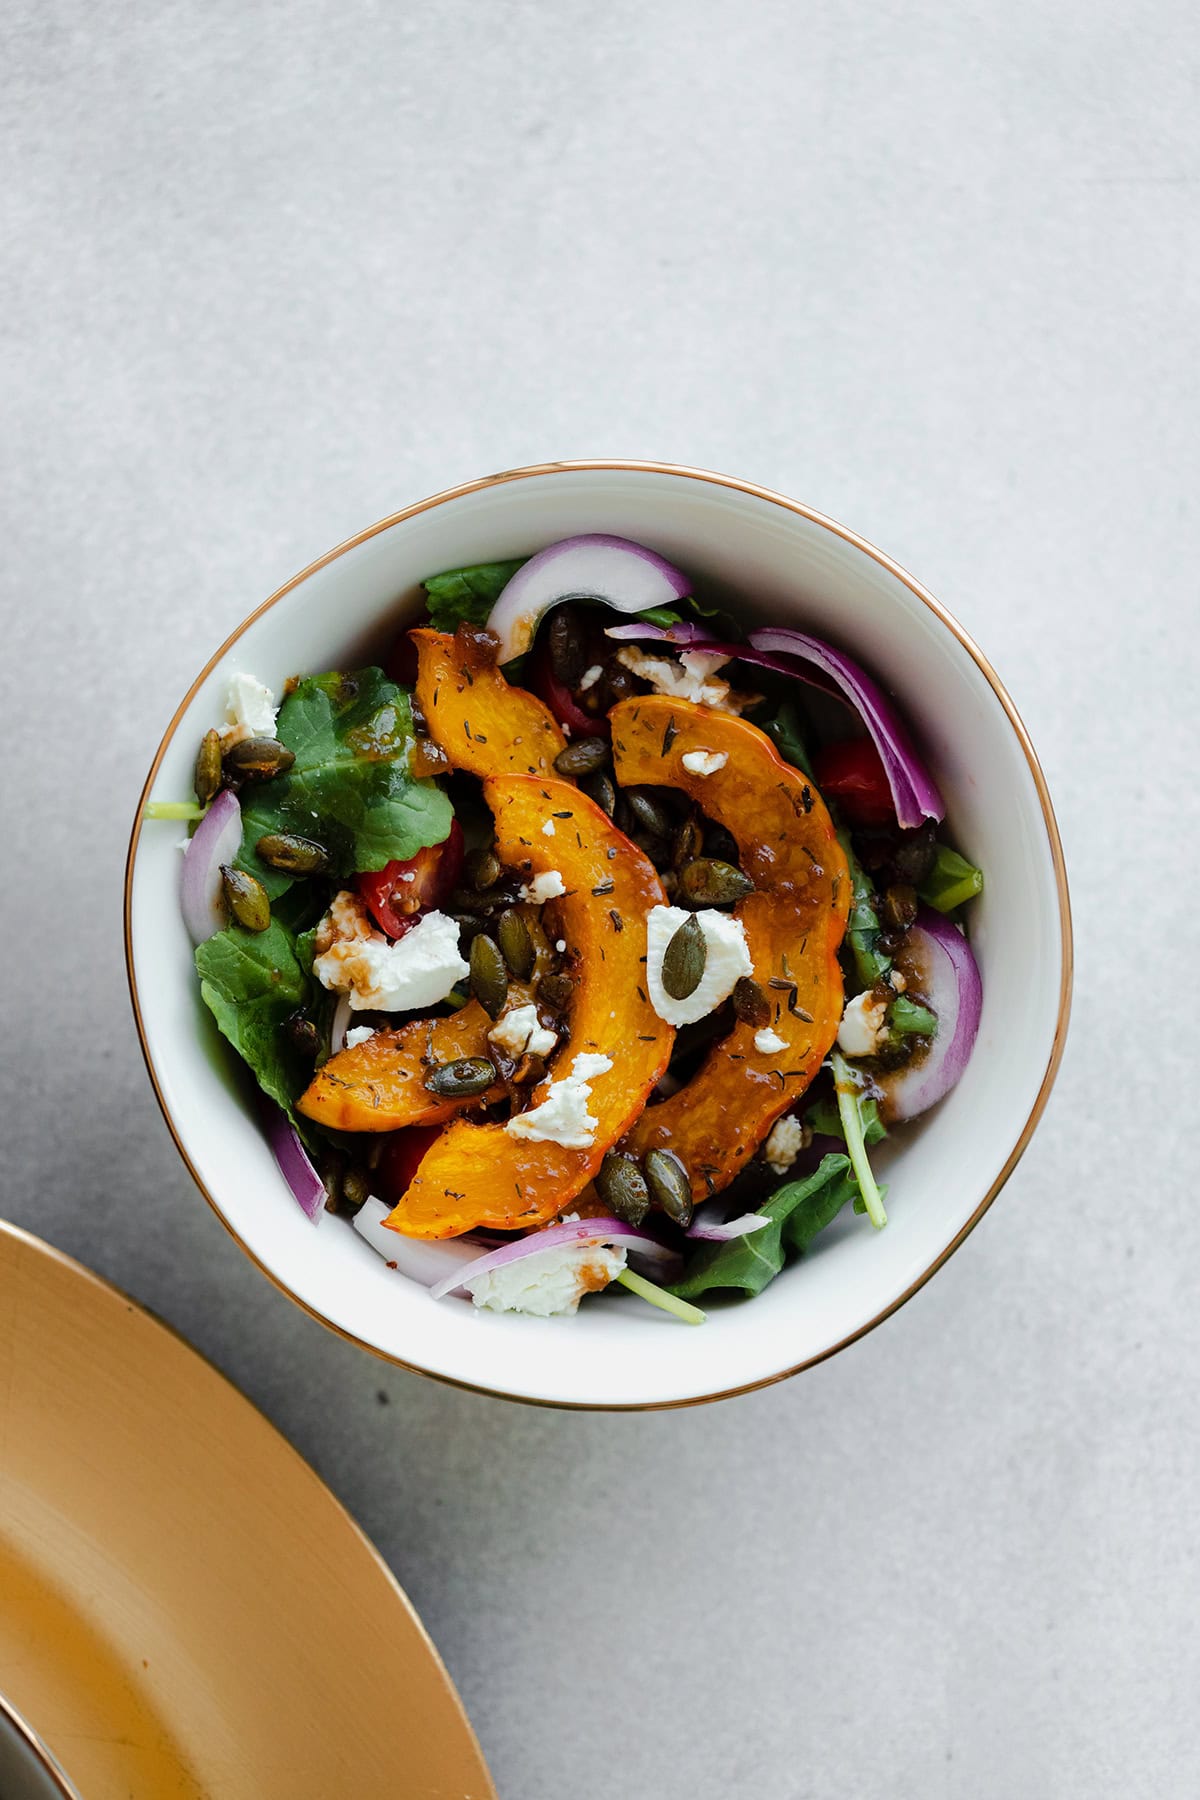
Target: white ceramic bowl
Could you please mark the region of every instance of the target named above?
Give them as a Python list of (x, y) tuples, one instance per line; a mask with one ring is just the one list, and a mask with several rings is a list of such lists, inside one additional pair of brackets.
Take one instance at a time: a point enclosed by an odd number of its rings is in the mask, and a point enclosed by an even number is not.
[(126, 940), (132, 998), (148, 1068), (169, 1127), (197, 1183), (240, 1244), (272, 1280), (320, 1320), (387, 1359), (472, 1388), (557, 1405), (627, 1407), (684, 1404), (756, 1387), (813, 1364), (886, 1318), (942, 1264), (985, 1211), (1022, 1153), (1048, 1096), (1064, 1042), (1072, 978), (1070, 920), (1062, 852), (1044, 779), (1019, 717), (989, 664), (952, 618), (899, 567), (852, 533), (790, 500), (728, 477), (654, 464), (591, 461), (514, 470), (440, 494), (385, 520), (315, 563), (256, 610), (209, 662), (173, 717), (141, 799), (187, 797), (197, 742), (221, 711), (228, 673), (246, 668), (277, 688), (288, 675), (369, 660), (419, 608), (419, 579), (447, 567), (521, 555), (574, 533), (605, 530), (643, 542), (732, 595), (754, 620), (796, 625), (843, 644), (893, 690), (941, 785), (955, 842), (986, 871), (986, 891), (971, 911), (971, 940), (982, 969), (985, 1006), (974, 1056), (958, 1088), (924, 1120), (884, 1148), (890, 1225), (877, 1235), (859, 1218), (844, 1218), (755, 1300), (712, 1304), (706, 1326), (691, 1329), (631, 1300), (588, 1302), (572, 1320), (485, 1314), (458, 1300), (438, 1302), (383, 1263), (344, 1221), (327, 1215), (315, 1229), (294, 1204), (242, 1094), (233, 1053), (221, 1042), (201, 1001), (179, 905), (178, 828), (135, 823), (126, 886)]

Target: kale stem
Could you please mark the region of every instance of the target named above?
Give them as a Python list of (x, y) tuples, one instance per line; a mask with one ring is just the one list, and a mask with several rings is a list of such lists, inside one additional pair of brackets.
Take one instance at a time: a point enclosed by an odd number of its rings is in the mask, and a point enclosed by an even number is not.
[(883, 1200), (869, 1163), (860, 1108), (860, 1089), (856, 1078), (840, 1052), (834, 1049), (831, 1059), (839, 1112), (848, 1152), (871, 1223), (878, 1230), (888, 1223)]
[(143, 817), (148, 820), (197, 821), (204, 817), (207, 808), (195, 802), (181, 801), (151, 801), (146, 803)]
[(703, 1311), (652, 1283), (626, 1267), (616, 1278), (619, 1283), (651, 1304), (675, 1316), (687, 1324), (698, 1325), (705, 1322), (707, 1316)]

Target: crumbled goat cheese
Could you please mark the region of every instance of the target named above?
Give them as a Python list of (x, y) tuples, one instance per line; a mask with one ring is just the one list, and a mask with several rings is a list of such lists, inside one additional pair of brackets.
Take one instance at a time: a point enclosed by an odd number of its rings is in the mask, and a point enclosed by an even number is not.
[(638, 677), (647, 681), (659, 692), (675, 699), (691, 701), (718, 710), (739, 714), (754, 701), (755, 696), (736, 693), (724, 679), (716, 676), (715, 671), (728, 661), (727, 656), (701, 651), (684, 651), (677, 662), (671, 658), (651, 655), (633, 646), (627, 646), (618, 651), (618, 661)]
[(728, 761), (728, 753), (719, 753), (702, 750), (695, 750), (684, 754), (681, 759), (682, 766), (688, 772), (701, 777), (712, 775), (722, 769)]
[(541, 828), (542, 834), (551, 837), (556, 836), (556, 830), (554, 818), (547, 818)]
[(908, 985), (905, 975), (898, 969), (894, 967), (888, 973), (888, 980), (893, 990), (897, 993), (902, 993), (906, 991)]
[(592, 1147), (599, 1122), (587, 1110), (593, 1078), (609, 1071), (613, 1066), (611, 1059), (601, 1054), (581, 1053), (575, 1057), (571, 1072), (551, 1084), (545, 1099), (537, 1106), (510, 1119), (504, 1127), (511, 1135), (533, 1141), (554, 1142), (566, 1148), (579, 1149)]
[(325, 988), (348, 993), (351, 1010), (401, 1011), (432, 1005), (445, 998), (456, 982), (470, 972), (459, 951), (459, 927), (455, 921), (439, 911), (428, 912), (401, 938), (392, 943), (373, 927), (369, 913), (357, 896), (345, 889), (337, 895), (319, 925), (315, 940), (314, 972)]
[(549, 870), (538, 875), (521, 889), (521, 898), (529, 903), (539, 904), (565, 894), (566, 890), (562, 875), (556, 870)]
[(846, 1004), (837, 1035), (838, 1046), (849, 1057), (863, 1057), (873, 1055), (887, 1034), (887, 1000), (869, 991), (853, 998)]
[(578, 684), (580, 691), (586, 691), (593, 687), (603, 674), (603, 666), (598, 663), (589, 666), (581, 677)]
[(763, 1154), (768, 1164), (776, 1173), (783, 1174), (791, 1167), (800, 1151), (812, 1140), (812, 1131), (803, 1121), (792, 1114), (786, 1114), (777, 1120), (766, 1141)]
[(555, 945), (556, 951), (560, 954), (566, 953), (567, 945), (566, 940), (562, 939), (557, 939)]
[(353, 1048), (371, 1039), (375, 1034), (375, 1028), (364, 1026), (353, 1026), (346, 1031), (344, 1042), (346, 1048)]
[(490, 1040), (514, 1059), (526, 1054), (543, 1057), (549, 1055), (557, 1043), (557, 1034), (539, 1023), (536, 1004), (528, 1004), (507, 1010), (488, 1034)]
[(582, 1295), (607, 1287), (623, 1270), (626, 1263), (626, 1251), (603, 1245), (561, 1245), (488, 1270), (466, 1285), (476, 1306), (496, 1311), (516, 1311), (542, 1317), (575, 1313)]
[[(733, 916), (713, 909), (700, 910), (693, 914), (674, 906), (655, 906), (647, 917), (647, 984), (651, 1003), (657, 1015), (675, 1027), (693, 1023), (711, 1012), (728, 997), (739, 977), (752, 975), (752, 964), (742, 923)], [(706, 948), (705, 968), (698, 986), (685, 1000), (677, 1000), (667, 995), (661, 979), (664, 954), (675, 933), (691, 915), (696, 917), (703, 934)]]
[(769, 1027), (757, 1031), (754, 1038), (755, 1049), (762, 1054), (770, 1055), (780, 1053), (788, 1047), (785, 1040)]
[(228, 684), (226, 706), (226, 720), (218, 729), (225, 749), (249, 737), (275, 738), (278, 704), (270, 689), (247, 673), (234, 673)]

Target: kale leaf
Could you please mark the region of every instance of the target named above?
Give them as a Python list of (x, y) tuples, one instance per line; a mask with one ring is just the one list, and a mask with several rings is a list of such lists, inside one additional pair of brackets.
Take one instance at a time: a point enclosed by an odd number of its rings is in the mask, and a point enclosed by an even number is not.
[(293, 878), (260, 862), (255, 847), (260, 836), (291, 831), (318, 841), (332, 854), (335, 876), (384, 867), (390, 860), (410, 858), (418, 849), (446, 839), (453, 817), (450, 801), (432, 782), (413, 778), (407, 766), (413, 731), (409, 696), (374, 667), (349, 675), (331, 673), (304, 679), (281, 706), (277, 728), (280, 741), (294, 752), (295, 762), (286, 773), (242, 791), (243, 845), (238, 861), (275, 898), (289, 887)]
[(496, 600), (506, 584), (526, 558), (480, 564), (450, 571), (427, 578), (424, 583), (431, 626), (440, 631), (453, 632), (459, 623), (485, 624)]
[(860, 1191), (847, 1155), (829, 1154), (809, 1177), (785, 1184), (757, 1210), (771, 1223), (747, 1235), (719, 1243), (700, 1243), (690, 1259), (683, 1279), (672, 1285), (670, 1291), (689, 1300), (715, 1289), (738, 1289), (748, 1296), (757, 1295), (782, 1269), (787, 1255), (804, 1253), (816, 1237)]
[(293, 935), (275, 919), (264, 932), (251, 933), (234, 924), (196, 947), (195, 956), (202, 996), (214, 1015), (219, 1028), (249, 1066), (262, 1089), (288, 1112), (312, 1075), (300, 1054), (293, 1049), (283, 1028), (286, 1020), (309, 999), (310, 982), (298, 959)]

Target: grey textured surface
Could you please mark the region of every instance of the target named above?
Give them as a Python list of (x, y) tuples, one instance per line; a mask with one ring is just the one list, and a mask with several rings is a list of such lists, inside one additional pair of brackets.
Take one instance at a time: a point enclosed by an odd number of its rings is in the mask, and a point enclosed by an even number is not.
[[(634, 4), (380, 6), (171, 3), (142, 8), (7, 0), (0, 15), (0, 340), (5, 768), (3, 1211), (122, 1283), (190, 1336), (262, 1404), (347, 1501), (409, 1588), (462, 1689), (506, 1800), (725, 1800), (1172, 1796), (1194, 1792), (1198, 1213), (1192, 1181), (1196, 796), (1197, 23), (1182, 4)], [(314, 1325), (258, 1277), (192, 1189), (155, 1110), (128, 1013), (119, 937), (122, 862), (135, 792), (175, 702), (213, 646), (267, 591), (346, 534), (438, 486), (495, 468), (572, 453), (692, 460), (776, 485), (850, 522), (915, 570), (984, 643), (1027, 717), (1056, 795), (1074, 884), (1079, 963), (1074, 1032), (1051, 1112), (1001, 1201), (933, 1285), (879, 1333), (805, 1378), (717, 1408), (660, 1416), (570, 1416), (482, 1401), (386, 1370)]]

